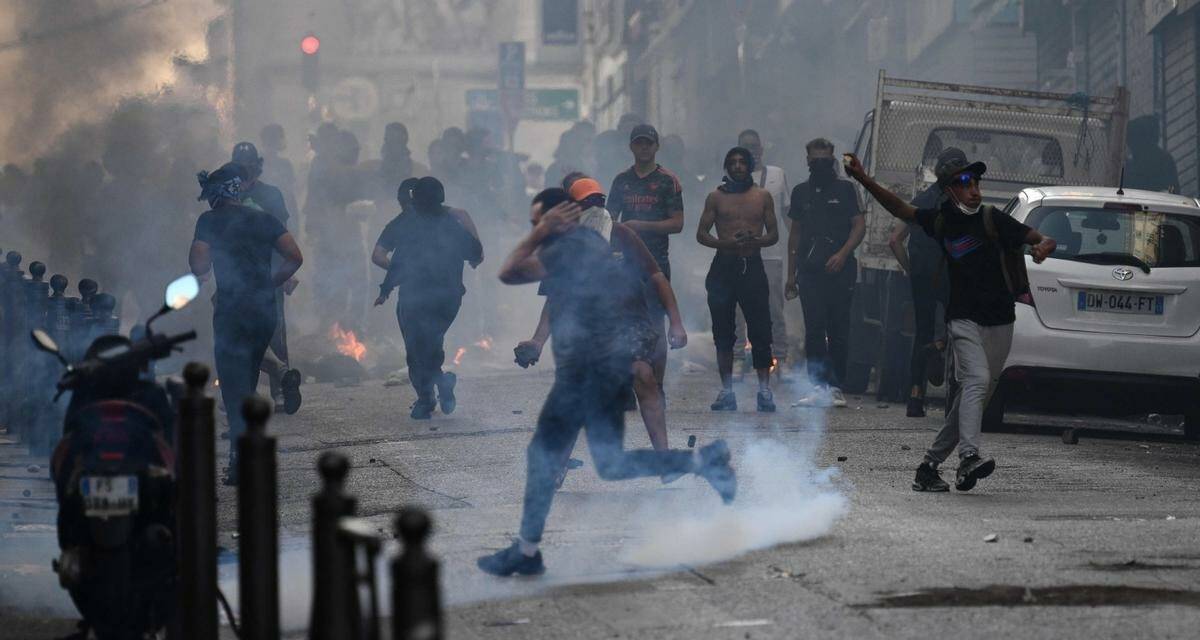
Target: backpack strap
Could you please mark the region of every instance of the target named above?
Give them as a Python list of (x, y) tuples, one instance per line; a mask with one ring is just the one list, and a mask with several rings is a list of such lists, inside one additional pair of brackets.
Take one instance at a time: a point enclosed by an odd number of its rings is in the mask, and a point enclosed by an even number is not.
[(1009, 272), (1005, 249), (1000, 241), (993, 216), (996, 208), (990, 205), (986, 205), (981, 208), (980, 213), (985, 230), (986, 235), (990, 243), (994, 245), (999, 255), (1002, 275), (1003, 275), (1006, 287), (1012, 296), (1017, 294), (1012, 277)]

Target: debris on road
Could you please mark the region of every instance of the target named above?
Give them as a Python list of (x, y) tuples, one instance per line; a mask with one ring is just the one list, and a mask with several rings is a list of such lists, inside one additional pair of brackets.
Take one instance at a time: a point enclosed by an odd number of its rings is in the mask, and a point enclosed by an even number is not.
[(1079, 440), (1077, 429), (1070, 428), (1063, 431), (1061, 437), (1064, 444), (1074, 445), (1078, 444)]
[(688, 436), (687, 444), (688, 448), (694, 448), (697, 440), (695, 434)]
[(848, 460), (848, 456), (838, 456), (837, 459), (838, 462), (844, 462)]
[(1023, 542), (1028, 543), (1032, 543), (1034, 539), (1032, 538), (1034, 537), (1028, 537), (1028, 536), (1024, 538)]
[(993, 533), (985, 536), (983, 541), (986, 543), (994, 543), (998, 541), (998, 535)]
[(27, 467), (27, 472), (32, 473), (39, 473), (41, 470), (40, 466), (36, 464), (32, 464)]
[(692, 361), (684, 360), (679, 369), (681, 373), (686, 374), (703, 373), (708, 371), (708, 368), (702, 365)]
[(912, 450), (910, 449), (912, 448), (908, 445), (901, 445), (900, 448), (901, 450), (906, 451)]
[(776, 579), (788, 579), (799, 580), (805, 577), (806, 573), (797, 573), (771, 564), (768, 568), (768, 577)]
[(387, 375), (384, 382), (384, 387), (394, 387), (408, 384), (410, 380), (407, 366)]
[(773, 625), (773, 621), (766, 619), (752, 619), (748, 620), (733, 620), (714, 624), (714, 628), (740, 628), (749, 627), (768, 626)]
[(532, 621), (528, 618), (519, 618), (521, 619), (511, 620), (491, 621), (482, 623), (484, 627), (499, 627), (516, 626), (528, 624)]

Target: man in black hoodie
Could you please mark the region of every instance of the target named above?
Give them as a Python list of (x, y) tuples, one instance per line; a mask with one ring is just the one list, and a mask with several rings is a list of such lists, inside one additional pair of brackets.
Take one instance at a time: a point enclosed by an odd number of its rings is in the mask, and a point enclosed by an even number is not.
[[(482, 246), (469, 215), (464, 211), (444, 206), (444, 186), (434, 177), (424, 177), (413, 183), (411, 190), (412, 212), (402, 213), (386, 226), (376, 246), (376, 254), (391, 252), (388, 280), (398, 286), (397, 318), (404, 338), (410, 380), (418, 396), (411, 413), (412, 419), (429, 419), (437, 403), (445, 414), (453, 412), (456, 406), (454, 391), (456, 376), (451, 372), (443, 372), (445, 335), (458, 314), (466, 290), (463, 284), (463, 263), (468, 262), (474, 268), (483, 262)], [(382, 304), (382, 293), (376, 304)]]

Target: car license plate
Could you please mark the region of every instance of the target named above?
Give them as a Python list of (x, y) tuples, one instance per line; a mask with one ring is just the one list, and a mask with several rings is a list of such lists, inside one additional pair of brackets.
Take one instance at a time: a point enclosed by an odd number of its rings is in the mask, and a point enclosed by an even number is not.
[(1103, 290), (1085, 290), (1078, 292), (1077, 309), (1083, 311), (1153, 315), (1164, 315), (1164, 295), (1145, 295)]
[(81, 478), (80, 487), (86, 517), (108, 517), (129, 515), (138, 509), (138, 476), (86, 476)]

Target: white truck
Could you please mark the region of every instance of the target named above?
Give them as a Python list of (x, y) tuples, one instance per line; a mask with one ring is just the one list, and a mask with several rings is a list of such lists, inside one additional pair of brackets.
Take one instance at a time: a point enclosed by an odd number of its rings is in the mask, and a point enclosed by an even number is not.
[[(982, 160), (989, 167), (982, 185), (984, 201), (1002, 208), (1023, 188), (1041, 186), (1119, 186), (1123, 167), (1129, 96), (1124, 88), (1103, 97), (910, 80), (890, 77), (880, 71), (874, 110), (868, 113), (854, 148), (871, 176), (909, 201), (935, 181), (933, 170), (938, 154), (949, 146), (962, 149), (971, 161)], [(853, 307), (849, 360), (843, 388), (850, 393), (863, 393), (869, 384), (873, 368), (877, 374), (877, 396), (898, 403), (908, 396), (908, 367), (913, 325), (909, 287), (887, 242), (896, 220), (870, 199), (866, 198), (866, 238), (856, 253), (861, 269)]]

